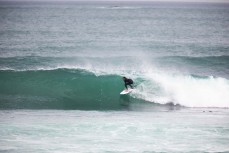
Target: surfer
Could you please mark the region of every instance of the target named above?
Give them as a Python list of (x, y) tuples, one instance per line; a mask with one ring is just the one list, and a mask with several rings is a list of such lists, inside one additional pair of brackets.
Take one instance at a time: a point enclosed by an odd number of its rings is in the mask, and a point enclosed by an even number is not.
[(127, 84), (128, 85), (132, 88), (130, 89), (133, 89), (132, 84), (133, 84), (133, 80), (131, 79), (129, 79), (125, 77), (123, 77), (123, 82), (124, 80), (126, 90), (128, 90)]

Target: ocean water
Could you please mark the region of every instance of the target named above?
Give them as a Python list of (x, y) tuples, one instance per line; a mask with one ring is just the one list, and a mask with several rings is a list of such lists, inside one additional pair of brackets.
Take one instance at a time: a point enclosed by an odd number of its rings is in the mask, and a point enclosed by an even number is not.
[[(229, 4), (205, 3), (112, 2), (22, 2), (0, 2), (0, 144), (0, 152), (160, 152), (229, 152), (229, 25)], [(119, 94), (124, 88), (122, 76), (134, 79), (135, 90), (129, 95), (120, 96)]]

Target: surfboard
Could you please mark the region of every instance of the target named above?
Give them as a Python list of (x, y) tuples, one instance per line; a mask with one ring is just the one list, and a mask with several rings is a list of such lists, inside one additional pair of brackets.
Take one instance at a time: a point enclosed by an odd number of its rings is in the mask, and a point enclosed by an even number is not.
[(119, 94), (123, 95), (127, 94), (133, 91), (135, 89), (129, 89), (127, 90), (125, 89)]

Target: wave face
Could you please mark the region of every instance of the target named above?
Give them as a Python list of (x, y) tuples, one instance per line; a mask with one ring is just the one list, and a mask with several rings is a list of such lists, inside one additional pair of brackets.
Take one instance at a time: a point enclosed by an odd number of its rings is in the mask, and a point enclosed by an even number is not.
[(130, 95), (124, 96), (119, 95), (120, 91), (124, 88), (121, 76), (112, 74), (95, 75), (94, 73), (88, 71), (77, 69), (56, 69), (52, 70), (38, 70), (20, 71), (4, 70), (0, 71), (0, 91), (1, 95), (0, 100), (0, 108), (4, 108), (11, 109), (15, 108), (40, 109), (82, 109), (86, 110), (91, 109), (120, 109), (124, 108), (124, 105), (129, 103), (150, 102), (161, 104), (166, 104), (171, 103), (191, 107), (228, 107), (229, 99), (229, 81), (223, 78), (188, 76), (183, 76), (160, 74), (145, 73), (144, 75), (138, 76), (137, 75), (133, 76), (135, 83), (135, 90)]
[(1, 84), (0, 91), (1, 95), (0, 102), (1, 108), (31, 108), (40, 109), (44, 108), (48, 109), (100, 109), (98, 108), (105, 109), (107, 108), (112, 109), (116, 109), (120, 107), (119, 102), (119, 93), (122, 88), (120, 77), (114, 75), (102, 76), (96, 76), (92, 73), (85, 71), (81, 70), (61, 69), (55, 70), (26, 71), (17, 72), (15, 71), (1, 71), (1, 77), (0, 75)]

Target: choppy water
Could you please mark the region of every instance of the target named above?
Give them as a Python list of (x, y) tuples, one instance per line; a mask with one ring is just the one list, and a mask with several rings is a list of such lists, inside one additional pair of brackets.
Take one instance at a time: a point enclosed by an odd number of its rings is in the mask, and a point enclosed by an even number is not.
[(23, 110), (13, 111), (1, 111), (1, 117), (0, 132), (1, 136), (0, 143), (2, 152), (39, 152), (43, 153), (54, 152), (137, 152), (198, 152), (228, 152), (229, 129), (228, 110), (208, 109), (204, 111), (197, 109), (186, 109), (188, 110), (139, 112), (133, 111), (106, 112), (88, 111), (45, 111), (39, 110), (27, 111)]
[[(0, 8), (0, 107), (1, 111), (0, 124), (0, 149), (4, 152), (76, 152), (96, 152), (117, 151), (142, 152), (146, 151), (165, 152), (229, 152), (228, 143), (229, 71), (229, 4), (149, 3), (57, 3), (1, 3)], [(131, 77), (135, 83), (135, 91), (126, 97), (118, 95), (123, 88), (122, 76)]]

